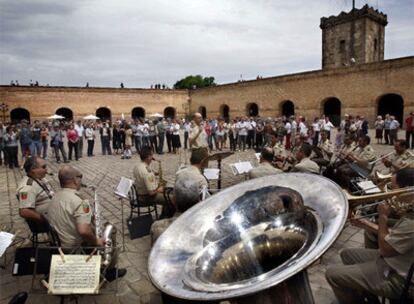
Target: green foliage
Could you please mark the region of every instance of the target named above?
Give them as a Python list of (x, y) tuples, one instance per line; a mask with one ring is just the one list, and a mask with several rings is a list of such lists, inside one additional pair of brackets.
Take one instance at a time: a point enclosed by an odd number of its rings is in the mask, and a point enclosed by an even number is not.
[(174, 88), (177, 89), (186, 89), (201, 88), (216, 85), (214, 77), (204, 77), (204, 78), (200, 75), (192, 76), (194, 75), (190, 75), (178, 81), (174, 84)]

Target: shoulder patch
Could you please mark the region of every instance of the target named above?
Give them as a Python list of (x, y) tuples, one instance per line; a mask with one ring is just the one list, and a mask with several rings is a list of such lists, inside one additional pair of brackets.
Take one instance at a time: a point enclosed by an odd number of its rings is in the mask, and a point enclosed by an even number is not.
[(27, 200), (28, 196), (28, 192), (20, 192), (20, 200), (22, 201)]
[(82, 204), (82, 209), (85, 214), (89, 214), (90, 210), (90, 206), (88, 201), (83, 201)]
[(26, 185), (32, 186), (33, 184), (33, 179), (29, 177), (27, 181)]

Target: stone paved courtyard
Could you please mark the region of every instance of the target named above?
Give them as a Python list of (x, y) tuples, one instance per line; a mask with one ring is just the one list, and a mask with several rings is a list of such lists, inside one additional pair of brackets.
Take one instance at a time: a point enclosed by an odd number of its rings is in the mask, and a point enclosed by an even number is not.
[[(127, 275), (118, 281), (118, 290), (115, 294), (115, 283), (109, 284), (106, 288), (111, 294), (93, 296), (78, 296), (79, 303), (161, 303), (160, 295), (150, 282), (147, 272), (147, 260), (151, 247), (149, 236), (133, 240), (129, 239), (127, 227), (125, 227), (126, 251), (119, 254), (119, 267), (125, 267), (128, 271)], [(121, 176), (132, 177), (132, 168), (139, 158), (135, 153), (131, 160), (121, 160), (119, 155), (115, 156), (101, 156), (99, 143), (95, 147), (95, 157), (89, 158), (85, 156), (78, 161), (72, 161), (71, 164), (83, 173), (83, 181), (87, 184), (98, 184), (98, 190), (104, 222), (107, 220), (113, 223), (118, 229), (117, 243), (121, 247), (121, 204), (113, 192)], [(326, 281), (324, 276), (326, 265), (339, 262), (338, 250), (345, 247), (363, 247), (363, 235), (361, 230), (347, 224), (344, 230), (331, 248), (324, 254), (322, 258), (308, 269), (311, 284), (315, 300), (319, 304), (330, 303), (334, 301), (333, 294)], [(29, 230), (18, 214), (18, 205), (15, 195), (16, 186), (24, 171), (7, 169), (1, 165), (0, 170), (0, 228), (17, 234), (22, 237), (29, 237)], [(0, 269), (0, 303), (7, 303), (12, 296), (19, 291), (29, 291), (31, 284), (31, 276), (23, 276), (15, 277), (11, 275), (15, 247), (8, 249), (5, 268)], [(246, 152), (239, 152), (223, 161), (223, 187), (227, 187), (243, 181), (244, 177), (234, 177), (228, 165), (238, 160), (249, 160), (256, 164), (257, 162), (252, 149)], [(184, 163), (189, 154), (182, 153), (181, 156), (168, 154), (154, 156), (162, 161), (164, 174), (168, 182), (172, 184), (174, 180), (174, 174), (180, 163)], [(60, 298), (44, 294), (30, 293), (27, 303), (58, 303)], [(50, 153), (49, 171), (54, 172), (55, 176), (49, 176), (54, 187), (58, 189), (57, 173), (59, 166)], [(392, 146), (374, 145), (378, 155), (392, 151)], [(89, 189), (81, 190), (87, 198), (93, 199), (93, 192)], [(129, 215), (130, 210), (127, 201), (124, 206), (125, 218)], [(216, 162), (211, 162), (209, 167), (216, 167)], [(30, 246), (30, 242), (26, 241), (22, 246)], [(3, 266), (3, 257), (0, 262)]]

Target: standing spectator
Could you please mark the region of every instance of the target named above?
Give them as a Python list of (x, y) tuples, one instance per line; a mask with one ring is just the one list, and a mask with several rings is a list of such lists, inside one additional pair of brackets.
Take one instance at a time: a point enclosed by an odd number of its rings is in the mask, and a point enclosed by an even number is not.
[(110, 145), (111, 135), (111, 131), (109, 125), (109, 121), (108, 121), (104, 123), (100, 129), (101, 143), (102, 151), (102, 155), (106, 155), (106, 152), (109, 156), (110, 155), (112, 154)]
[(184, 149), (188, 149), (188, 145), (189, 133), (191, 129), (191, 124), (187, 121), (189, 120), (185, 120), (184, 127)]
[(95, 133), (91, 123), (86, 125), (85, 133), (85, 137), (87, 141), (87, 155), (88, 157), (92, 157), (93, 156), (93, 152), (95, 140)]
[(207, 137), (207, 140), (208, 146), (210, 150), (211, 152), (213, 148), (211, 133), (211, 126), (209, 121), (207, 119), (204, 126), (205, 133)]
[(239, 151), (245, 151), (246, 147), (246, 142), (248, 133), (246, 121), (246, 118), (242, 117), (240, 121), (239, 121), (237, 125), (238, 135), (238, 139)]
[[(112, 148), (115, 154), (118, 155), (121, 148), (121, 136), (119, 127), (117, 123), (115, 123), (113, 124), (112, 137)], [(131, 131), (132, 133), (132, 130)], [(121, 151), (122, 153), (122, 150)]]
[(384, 126), (384, 137), (385, 143), (387, 146), (390, 142), (390, 137), (389, 132), (390, 134), (390, 128), (391, 122), (390, 115), (388, 114), (385, 115)]
[(83, 125), (81, 121), (82, 120), (78, 120), (74, 127), (74, 128), (78, 134), (79, 137), (77, 146), (78, 150), (78, 157), (81, 158), (83, 153), (83, 142), (84, 132), (85, 130)]
[(22, 120), (20, 132), (19, 131), (18, 137), (20, 141), (22, 157), (22, 164), (24, 164), (26, 158), (31, 152), (31, 147), (32, 141), (31, 136), (31, 132), (28, 126), (26, 121)]
[(224, 130), (223, 123), (224, 125), (224, 120), (220, 119), (218, 122), (218, 124), (216, 134), (218, 143), (218, 147), (217, 145), (218, 150), (222, 151), (224, 143)]
[(150, 146), (149, 133), (149, 126), (148, 121), (144, 121), (143, 125), (142, 126), (142, 134), (143, 146), (149, 147)]
[[(211, 119), (213, 120), (210, 120), (211, 131), (211, 135), (212, 143), (214, 142), (215, 148), (218, 149), (217, 132), (217, 128), (218, 124), (216, 119)], [(212, 146), (213, 148), (213, 145)]]
[(400, 126), (399, 122), (396, 120), (394, 116), (390, 116), (391, 123), (390, 124), (390, 132), (389, 130), (390, 144), (393, 145), (394, 143), (394, 141), (398, 139), (398, 130)]
[(368, 135), (368, 131), (369, 125), (368, 120), (363, 116), (361, 116), (361, 134), (364, 135)]
[(316, 146), (317, 146), (319, 141), (320, 127), (320, 122), (319, 118), (315, 117), (313, 122), (312, 125), (314, 132), (314, 136), (313, 145)]
[(126, 124), (125, 127), (125, 143), (122, 159), (130, 159), (132, 154), (131, 149), (133, 137), (133, 133), (131, 128), (130, 125)]
[(41, 137), (41, 128), (38, 120), (36, 120), (31, 130), (31, 137), (32, 141), (31, 148), (31, 155), (35, 155), (38, 157), (40, 157), (42, 148)]
[(251, 116), (249, 120), (248, 118), (245, 123), (246, 124), (247, 132), (247, 138), (246, 142), (247, 142), (248, 149), (250, 149), (253, 147), (254, 133), (254, 129), (255, 127), (253, 125), (253, 119)]
[(18, 144), (17, 139), (18, 135), (15, 129), (10, 126), (6, 128), (6, 133), (3, 137), (7, 159), (7, 165), (8, 163), (10, 170), (14, 167), (18, 168), (19, 167), (18, 160)]
[(300, 135), (301, 137), (306, 138), (308, 133), (308, 128), (307, 128), (305, 123), (305, 119), (304, 117), (300, 117), (299, 120), (300, 121), (298, 126)]
[(162, 155), (163, 153), (165, 137), (165, 119), (163, 119), (159, 121), (156, 126), (157, 127), (158, 139), (158, 154)]
[(42, 158), (46, 160), (47, 158), (48, 142), (48, 138), (49, 134), (48, 129), (46, 123), (44, 123), (41, 129), (41, 134), (40, 132), (41, 137), (42, 151)]
[(255, 129), (256, 136), (256, 149), (261, 150), (263, 147), (263, 134), (264, 128), (263, 121), (261, 120), (256, 123), (256, 131)]
[(60, 159), (59, 150), (62, 155), (63, 159), (65, 163), (69, 163), (68, 162), (63, 142), (64, 135), (62, 129), (56, 123), (53, 128), (50, 135), (51, 139), (51, 146), (52, 146), (54, 150), (57, 163), (60, 163)]
[[(271, 140), (272, 140), (273, 128), (270, 119), (269, 119), (265, 121), (264, 130), (263, 132), (264, 136), (264, 142), (263, 146), (270, 146)], [(291, 130), (293, 131), (293, 125)], [(293, 120), (290, 119), (291, 122), (292, 121)], [(292, 126), (292, 122), (291, 123)]]
[(154, 153), (158, 151), (157, 143), (157, 139), (156, 135), (157, 133), (157, 129), (152, 120), (150, 120), (149, 123), (149, 139), (151, 148)]
[(330, 140), (331, 138), (331, 129), (335, 127), (334, 126), (331, 121), (330, 121), (328, 116), (326, 116), (325, 119), (322, 124), (322, 128), (321, 129), (326, 132), (327, 132), (328, 139)]
[(172, 139), (173, 153), (178, 154), (180, 150), (181, 146), (180, 137), (180, 125), (177, 120), (174, 119), (172, 125)]
[(6, 130), (3, 124), (4, 123), (0, 121), (0, 165), (4, 164), (3, 163), (3, 160), (5, 165), (7, 164), (6, 157), (5, 149), (4, 147), (4, 143), (3, 138), (4, 140), (4, 135), (6, 134)]
[(235, 151), (236, 150), (236, 146), (237, 140), (236, 142), (237, 130), (237, 125), (235, 120), (234, 120), (230, 122), (229, 123), (229, 128), (228, 135), (230, 143), (230, 149), (231, 151)]
[(171, 153), (172, 147), (172, 128), (172, 123), (170, 118), (168, 118), (167, 121), (167, 123), (165, 127), (166, 131), (166, 138), (168, 150), (168, 153)]
[[(413, 112), (410, 112), (409, 116), (407, 117), (405, 121), (406, 123), (406, 139), (407, 147), (413, 149), (414, 149), (414, 116)], [(410, 142), (410, 137), (411, 139), (411, 145)]]
[(377, 139), (377, 144), (382, 144), (383, 133), (384, 127), (384, 120), (383, 120), (381, 115), (378, 115), (376, 120), (374, 124), (375, 130), (376, 130), (376, 134), (375, 138)]
[(344, 142), (344, 138), (345, 134), (343, 129), (340, 127), (338, 127), (336, 136), (335, 141), (335, 148), (339, 150), (342, 146)]
[(72, 158), (72, 153), (74, 150), (76, 162), (79, 158), (78, 151), (78, 146), (79, 136), (75, 129), (73, 124), (70, 124), (68, 131), (67, 129), (68, 147), (68, 158), (71, 162)]

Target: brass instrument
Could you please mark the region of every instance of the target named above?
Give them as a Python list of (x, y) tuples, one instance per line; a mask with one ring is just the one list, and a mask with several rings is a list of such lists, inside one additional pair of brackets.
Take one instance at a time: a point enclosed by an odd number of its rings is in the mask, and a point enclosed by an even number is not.
[(167, 182), (164, 178), (163, 180), (163, 176), (162, 165), (161, 160), (157, 160), (158, 164), (159, 164), (158, 168), (159, 182), (159, 187), (165, 187), (167, 183)]
[[(363, 209), (368, 209), (378, 205), (384, 200), (389, 200), (392, 208), (396, 211), (401, 211), (403, 213), (413, 208), (412, 202), (406, 203), (401, 202), (399, 198), (403, 198), (406, 195), (410, 195), (414, 194), (414, 187), (406, 187), (404, 188), (398, 189), (387, 192), (380, 193), (376, 194), (359, 196), (355, 196), (350, 194), (346, 191), (344, 191), (348, 200), (349, 204), (349, 214), (351, 218), (363, 218), (355, 216)], [(376, 215), (372, 213), (362, 217), (370, 217)]]

